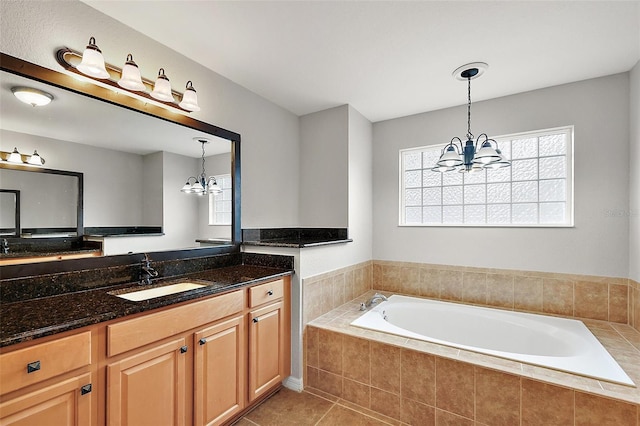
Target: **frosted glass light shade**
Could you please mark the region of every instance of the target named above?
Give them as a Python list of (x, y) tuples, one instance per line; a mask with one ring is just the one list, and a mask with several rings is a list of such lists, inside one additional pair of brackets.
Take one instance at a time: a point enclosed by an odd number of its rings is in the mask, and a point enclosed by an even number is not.
[(482, 145), (481, 149), (475, 154), (473, 162), (475, 163), (488, 164), (500, 160), (500, 156), (491, 145), (490, 142), (486, 141)]
[(207, 190), (208, 192), (213, 194), (217, 194), (222, 192), (222, 188), (218, 185), (216, 180), (212, 177), (209, 181), (207, 186)]
[(192, 192), (192, 188), (189, 182), (187, 180), (187, 183), (182, 187), (181, 192), (187, 193), (191, 193)]
[(45, 92), (38, 89), (25, 87), (14, 87), (10, 89), (14, 95), (18, 99), (23, 102), (33, 106), (43, 106), (49, 104), (54, 97), (50, 94)]
[(122, 87), (134, 91), (145, 91), (145, 86), (142, 81), (140, 71), (131, 54), (128, 54), (126, 62), (121, 73), (121, 78), (117, 84)]
[(449, 145), (446, 150), (442, 155), (437, 163), (438, 166), (455, 167), (459, 166), (463, 164), (463, 162), (453, 145)]
[(109, 74), (106, 69), (105, 66), (104, 58), (100, 50), (95, 43), (95, 38), (91, 37), (88, 44), (84, 50), (81, 63), (77, 67), (78, 70), (84, 74), (95, 78), (104, 79), (109, 78)]
[(44, 165), (45, 161), (37, 152), (37, 150), (34, 150), (34, 154), (30, 156), (27, 162), (27, 163), (31, 165), (40, 166)]
[(16, 163), (20, 164), (23, 163), (21, 154), (18, 152), (17, 147), (14, 147), (14, 149), (10, 155), (8, 156), (7, 161), (12, 163)]
[(204, 192), (204, 188), (201, 183), (197, 181), (192, 186), (192, 192), (196, 193), (200, 193)]
[(154, 85), (154, 90), (149, 94), (156, 99), (166, 102), (174, 102), (174, 98), (171, 92), (171, 85), (168, 79), (164, 73), (164, 69), (160, 68), (159, 73)]
[(181, 101), (179, 104), (180, 107), (188, 111), (200, 111), (200, 108), (198, 104), (196, 92), (192, 85), (192, 81), (188, 81), (186, 85), (186, 89), (184, 93)]

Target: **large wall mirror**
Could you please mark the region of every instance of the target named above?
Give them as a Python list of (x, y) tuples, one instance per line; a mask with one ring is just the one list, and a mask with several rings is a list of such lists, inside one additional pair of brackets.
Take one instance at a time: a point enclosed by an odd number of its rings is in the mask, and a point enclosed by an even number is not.
[[(99, 86), (2, 54), (0, 77), (0, 150), (9, 152), (16, 148), (23, 154), (31, 154), (36, 150), (46, 162), (42, 168), (37, 169), (0, 162), (0, 187), (3, 191), (1, 227), (5, 235), (23, 239), (37, 237), (57, 236), (66, 231), (72, 237), (75, 227), (79, 237), (102, 242), (105, 255), (166, 250), (180, 250), (215, 244), (237, 244), (241, 242), (240, 211), (240, 135)], [(189, 176), (198, 176), (202, 171), (203, 146), (205, 161), (205, 175), (217, 177), (226, 190), (215, 196), (186, 194), (179, 191)], [(33, 107), (17, 100), (10, 90), (15, 87), (29, 87), (45, 91), (54, 97), (49, 106)], [(4, 217), (17, 209), (20, 213), (18, 221)], [(21, 228), (12, 235), (11, 222)], [(20, 206), (11, 205), (19, 199)]]

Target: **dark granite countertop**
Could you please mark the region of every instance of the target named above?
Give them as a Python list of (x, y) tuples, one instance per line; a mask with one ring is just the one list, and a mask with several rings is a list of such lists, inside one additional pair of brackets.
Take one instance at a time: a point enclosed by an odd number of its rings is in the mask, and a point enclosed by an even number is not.
[(184, 292), (137, 302), (131, 302), (108, 293), (129, 288), (138, 290), (146, 288), (135, 283), (129, 283), (95, 289), (9, 303), (0, 303), (0, 347), (6, 346), (122, 317), (129, 315), (211, 295), (226, 292), (274, 278), (292, 274), (290, 270), (270, 267), (246, 265), (234, 265), (170, 278), (166, 280), (157, 280), (156, 283), (170, 284), (190, 279), (208, 282), (212, 285)]
[(281, 247), (300, 248), (313, 247), (346, 243), (353, 242), (353, 239), (325, 240), (302, 240), (274, 239), (272, 240), (248, 241), (243, 241), (244, 245), (260, 246)]
[(0, 254), (0, 259), (7, 259), (33, 257), (63, 256), (68, 255), (74, 255), (88, 253), (97, 253), (102, 252), (100, 248), (87, 247), (89, 248), (73, 248), (51, 251), (46, 250), (38, 251), (11, 251), (8, 253), (4, 253)]

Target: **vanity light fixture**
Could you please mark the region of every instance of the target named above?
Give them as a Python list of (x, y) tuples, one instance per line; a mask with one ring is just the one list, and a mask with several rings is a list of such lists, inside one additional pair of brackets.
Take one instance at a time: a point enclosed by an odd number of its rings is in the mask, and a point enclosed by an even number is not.
[(480, 134), (474, 144), (474, 136), (471, 132), (471, 80), (480, 77), (488, 67), (487, 63), (477, 62), (464, 65), (458, 68), (452, 73), (456, 79), (468, 82), (467, 127), (466, 141), (464, 145), (460, 137), (454, 137), (443, 149), (440, 157), (436, 164), (431, 170), (437, 172), (457, 171), (462, 172), (472, 172), (479, 171), (485, 168), (498, 168), (511, 166), (509, 162), (501, 152), (496, 141), (488, 137), (486, 133)]
[(118, 85), (126, 89), (134, 91), (144, 91), (146, 87), (142, 81), (141, 74), (139, 69), (136, 63), (134, 62), (132, 54), (128, 54), (126, 60), (125, 64), (122, 70), (120, 80), (118, 81)]
[(199, 177), (190, 176), (183, 187), (181, 188), (181, 192), (187, 193), (189, 194), (204, 195), (208, 193), (218, 194), (222, 191), (214, 176), (206, 177), (205, 168), (205, 144), (209, 143), (209, 139), (202, 137), (197, 137), (193, 139), (202, 144), (202, 172)]
[(21, 165), (25, 165), (40, 166), (44, 165), (45, 161), (37, 152), (37, 150), (34, 150), (34, 154), (32, 155), (21, 154), (15, 146), (13, 152), (0, 151), (0, 158), (4, 162), (16, 164)]
[(186, 85), (186, 89), (184, 93), (181, 101), (179, 105), (184, 109), (191, 111), (199, 111), (200, 109), (197, 100), (197, 95), (195, 89), (194, 89), (191, 81), (188, 81)]
[[(196, 93), (191, 81), (187, 81), (185, 94), (171, 90), (171, 85), (168, 78), (165, 74), (164, 68), (160, 68), (156, 82), (141, 77), (140, 67), (134, 62), (132, 53), (127, 55), (125, 64), (122, 69), (105, 62), (102, 53), (95, 43), (95, 38), (91, 37), (87, 46), (83, 53), (65, 47), (56, 51), (56, 59), (66, 70), (95, 80), (95, 84), (99, 85), (147, 102), (166, 108), (189, 113), (195, 111), (200, 111), (197, 101)], [(113, 79), (119, 75), (119, 80)], [(175, 99), (181, 99), (180, 104)]]
[(80, 72), (91, 77), (102, 79), (106, 79), (110, 77), (110, 75), (106, 69), (104, 58), (101, 51), (96, 44), (94, 37), (90, 37), (89, 42), (82, 55), (82, 62), (76, 67)]
[(34, 88), (24, 87), (20, 86), (16, 86), (11, 88), (12, 93), (21, 101), (34, 107), (39, 106), (43, 106), (49, 104), (53, 99), (53, 95), (38, 89)]
[(155, 82), (153, 90), (150, 95), (156, 99), (167, 102), (173, 102), (174, 100), (172, 93), (170, 81), (166, 75), (164, 69), (160, 67), (157, 78)]

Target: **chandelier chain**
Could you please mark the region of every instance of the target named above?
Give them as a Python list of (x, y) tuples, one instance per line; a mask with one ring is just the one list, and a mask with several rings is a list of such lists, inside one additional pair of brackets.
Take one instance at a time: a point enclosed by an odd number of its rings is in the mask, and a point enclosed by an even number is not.
[(202, 150), (202, 171), (201, 176), (202, 180), (204, 180), (206, 176), (205, 171), (205, 143), (203, 142), (201, 142)]
[(473, 135), (471, 132), (471, 78), (470, 76), (467, 78), (468, 82), (468, 124), (467, 137), (468, 141), (473, 139)]

